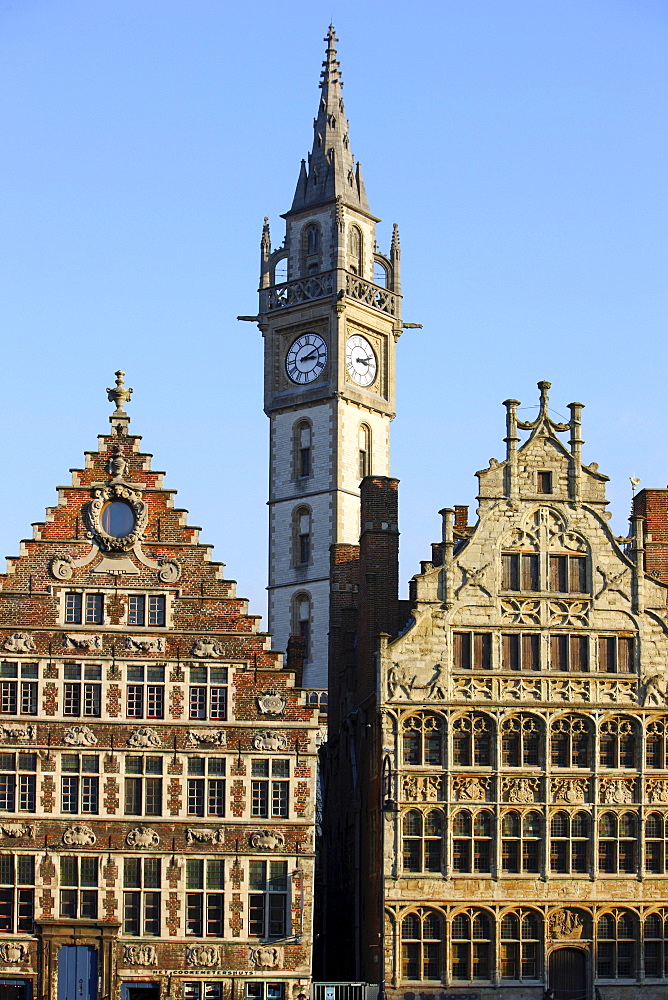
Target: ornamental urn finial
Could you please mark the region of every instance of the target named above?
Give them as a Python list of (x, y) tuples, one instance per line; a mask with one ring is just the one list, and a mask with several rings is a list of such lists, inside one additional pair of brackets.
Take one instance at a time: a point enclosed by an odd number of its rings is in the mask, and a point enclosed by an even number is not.
[(116, 408), (115, 412), (112, 416), (127, 416), (123, 407), (125, 403), (130, 400), (133, 390), (132, 388), (125, 388), (124, 381), (125, 371), (119, 370), (115, 373), (116, 377), (116, 386), (113, 388), (107, 388), (108, 399), (115, 404)]

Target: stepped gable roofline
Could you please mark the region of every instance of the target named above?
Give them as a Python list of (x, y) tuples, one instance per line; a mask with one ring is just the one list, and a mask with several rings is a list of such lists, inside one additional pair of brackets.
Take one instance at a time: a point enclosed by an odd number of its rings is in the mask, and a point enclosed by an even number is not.
[(359, 210), (365, 214), (370, 214), (360, 163), (356, 163), (350, 148), (348, 126), (343, 102), (341, 73), (335, 45), (337, 40), (334, 26), (330, 24), (324, 40), (327, 44), (320, 82), (321, 95), (317, 115), (313, 122), (314, 131), (313, 146), (307, 162), (302, 161), (292, 206), (288, 215), (334, 201), (340, 196), (345, 205)]

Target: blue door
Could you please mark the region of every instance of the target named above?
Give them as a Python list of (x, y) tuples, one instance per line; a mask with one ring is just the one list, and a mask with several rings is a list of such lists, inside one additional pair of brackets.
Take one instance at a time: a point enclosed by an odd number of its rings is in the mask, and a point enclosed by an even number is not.
[(97, 994), (97, 952), (92, 946), (61, 946), (58, 953), (58, 1000), (96, 1000)]

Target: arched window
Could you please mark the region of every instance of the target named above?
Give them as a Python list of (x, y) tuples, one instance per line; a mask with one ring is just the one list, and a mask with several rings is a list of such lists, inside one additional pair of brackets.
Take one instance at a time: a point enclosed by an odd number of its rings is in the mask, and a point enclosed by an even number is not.
[(375, 258), (374, 263), (374, 275), (373, 280), (375, 284), (386, 289), (388, 286), (388, 281), (389, 275), (387, 266), (381, 261)]
[(271, 279), (271, 284), (280, 284), (289, 281), (289, 259), (286, 253), (273, 263)]
[(460, 873), (491, 873), (493, 857), (494, 816), (488, 809), (479, 810), (473, 814), (468, 809), (461, 809), (455, 815), (453, 821), (453, 871)]
[(493, 762), (492, 744), (494, 732), (492, 720), (481, 714), (460, 717), (453, 724), (453, 764), (460, 766), (492, 766)]
[(310, 595), (306, 593), (299, 593), (293, 596), (292, 631), (294, 635), (299, 635), (304, 641), (304, 660), (310, 659), (311, 647), (311, 602)]
[(651, 978), (668, 978), (668, 909), (665, 908), (646, 916), (644, 923), (644, 968), (645, 976)]
[(565, 811), (560, 811), (552, 815), (550, 823), (550, 870), (555, 873), (588, 873), (590, 865), (591, 821), (586, 812), (577, 812), (571, 815)]
[(635, 917), (628, 911), (617, 909), (601, 916), (597, 923), (597, 973), (599, 977), (607, 979), (627, 978), (636, 978), (637, 955)]
[(668, 859), (668, 823), (662, 813), (654, 812), (647, 815), (645, 819), (645, 870), (655, 874), (665, 874), (666, 866)]
[(451, 975), (454, 980), (464, 981), (489, 979), (493, 968), (493, 952), (492, 923), (489, 915), (483, 911), (470, 910), (455, 915), (452, 921)]
[(635, 726), (631, 720), (623, 717), (614, 717), (603, 721), (600, 728), (599, 757), (601, 767), (612, 768), (635, 768), (636, 748)]
[(294, 425), (293, 432), (293, 456), (294, 478), (299, 479), (303, 479), (309, 477), (313, 474), (312, 461), (312, 428), (309, 420), (300, 420)]
[(404, 871), (413, 872), (440, 872), (442, 868), (442, 851), (443, 815), (440, 810), (432, 810), (423, 814), (420, 810), (411, 810), (404, 815), (403, 822), (403, 865)]
[(303, 275), (315, 274), (321, 270), (321, 241), (319, 225), (311, 223), (304, 228), (302, 232), (302, 239)]
[(514, 810), (505, 813), (502, 819), (502, 871), (506, 873), (540, 873), (540, 866), (542, 821), (539, 813), (532, 811), (522, 814)]
[(443, 762), (443, 721), (440, 717), (427, 713), (411, 716), (404, 720), (402, 727), (403, 733), (403, 763), (410, 765), (430, 765), (440, 767)]
[(532, 910), (521, 909), (511, 913), (507, 913), (502, 917), (500, 927), (501, 949), (501, 978), (514, 980), (531, 979), (538, 979), (541, 974), (540, 957), (541, 959), (542, 921), (540, 915)]
[(558, 719), (553, 722), (551, 730), (551, 762), (553, 767), (580, 768), (586, 768), (590, 767), (591, 742), (588, 722), (583, 717), (577, 716), (566, 716)]
[(600, 873), (635, 873), (637, 865), (638, 820), (634, 813), (628, 812), (618, 815), (612, 812), (606, 812), (599, 817), (598, 830), (599, 834), (598, 853), (598, 864)]
[(402, 976), (404, 980), (417, 981), (428, 980), (441, 981), (443, 971), (443, 918), (437, 911), (425, 908), (409, 914), (404, 917), (401, 924)]
[(541, 741), (542, 725), (539, 719), (530, 715), (518, 715), (504, 719), (501, 725), (502, 751), (503, 765), (512, 767), (529, 766), (539, 766), (541, 761)]
[(358, 226), (352, 225), (349, 230), (348, 245), (348, 259), (349, 257), (348, 269), (357, 275), (362, 275), (362, 233)]
[(647, 769), (668, 769), (668, 727), (666, 717), (662, 717), (652, 720), (647, 727), (645, 762)]
[(362, 478), (371, 474), (371, 431), (367, 424), (361, 424), (359, 428), (359, 477)]
[(312, 526), (311, 511), (306, 507), (297, 507), (293, 514), (294, 548), (294, 565), (299, 566), (304, 566), (309, 564), (311, 560), (311, 536)]

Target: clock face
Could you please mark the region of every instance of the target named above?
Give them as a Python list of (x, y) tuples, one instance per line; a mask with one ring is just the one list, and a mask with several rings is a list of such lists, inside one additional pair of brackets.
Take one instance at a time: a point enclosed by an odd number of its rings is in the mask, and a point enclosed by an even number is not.
[(327, 345), (325, 341), (318, 333), (308, 333), (300, 336), (293, 342), (288, 351), (285, 362), (287, 375), (295, 384), (307, 384), (317, 379), (324, 369), (327, 361)]
[(375, 353), (371, 345), (366, 338), (358, 334), (354, 334), (348, 338), (346, 346), (346, 367), (351, 379), (359, 385), (365, 387), (372, 385), (376, 379), (377, 373), (377, 361)]

